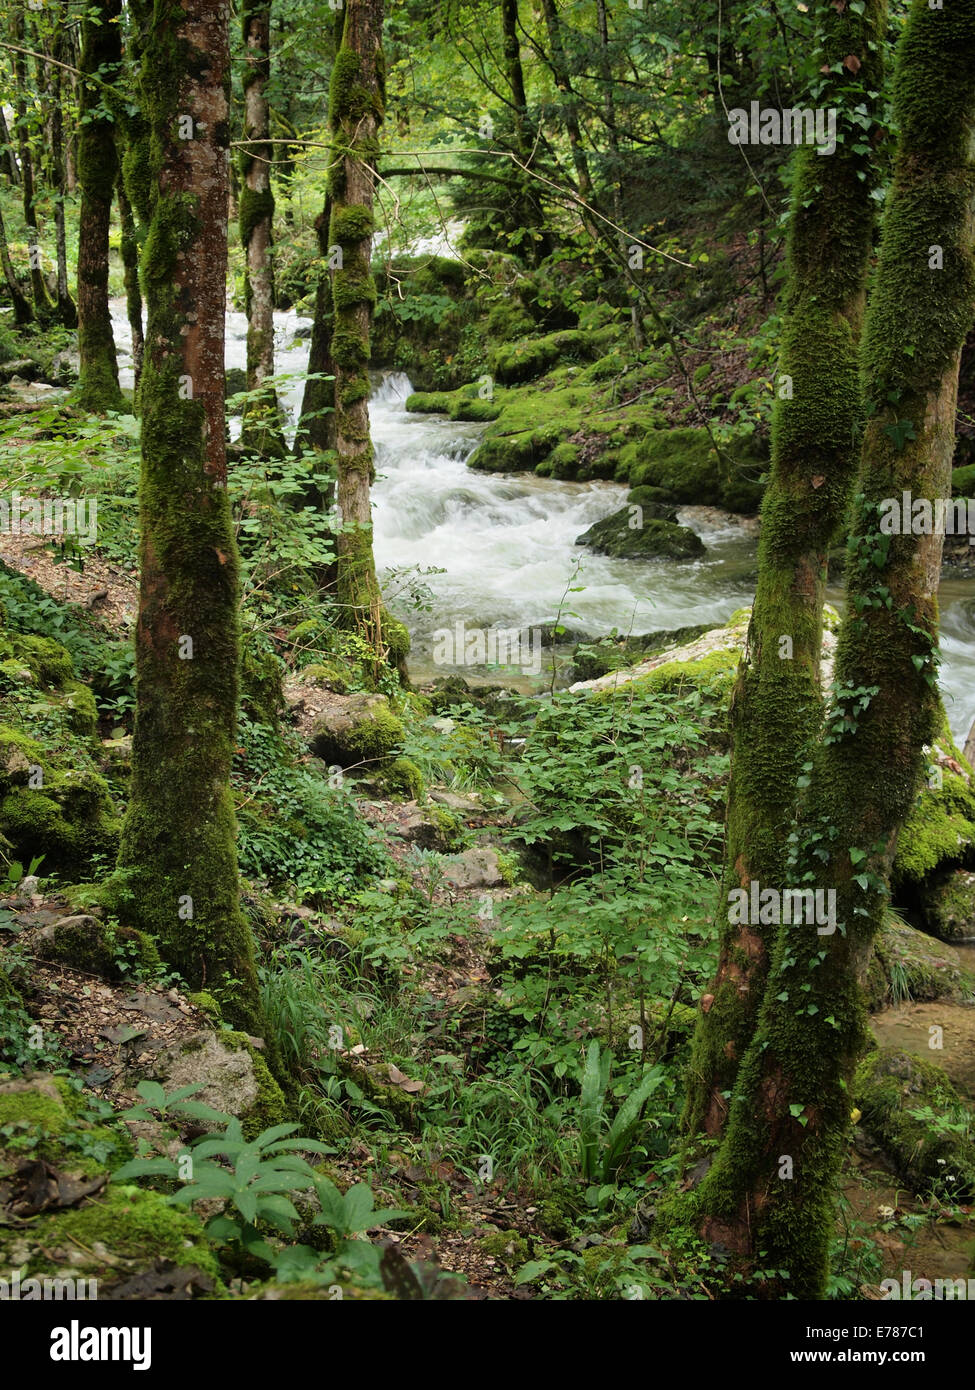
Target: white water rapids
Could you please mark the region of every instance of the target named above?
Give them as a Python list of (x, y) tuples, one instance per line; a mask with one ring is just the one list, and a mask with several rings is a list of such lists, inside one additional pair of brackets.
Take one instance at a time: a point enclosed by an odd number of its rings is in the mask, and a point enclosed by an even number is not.
[[(756, 543), (754, 533), (735, 520), (702, 508), (684, 508), (679, 518), (702, 536), (708, 554), (698, 561), (646, 563), (598, 556), (573, 542), (589, 525), (624, 505), (626, 488), (606, 482), (576, 483), (540, 478), (532, 474), (504, 475), (472, 472), (465, 464), (485, 427), (406, 413), (403, 405), (411, 389), (407, 376), (397, 372), (377, 379), (370, 405), (378, 477), (374, 492), (375, 553), (390, 605), (409, 625), (414, 640), (409, 665), (417, 681), (455, 669), (432, 664), (432, 633), (461, 621), (469, 628), (529, 628), (553, 621), (560, 609), (564, 627), (593, 636), (612, 630), (638, 633), (722, 620), (753, 599)], [(975, 715), (975, 580), (945, 579), (941, 585), (942, 689), (954, 736), (963, 742)], [(293, 423), (299, 406), (308, 354), (310, 322), (291, 311), (276, 314), (276, 372), (295, 376), (280, 392)], [(246, 320), (242, 313), (227, 313), (226, 367), (246, 366)], [(122, 385), (132, 385), (130, 336), (122, 300), (112, 303)], [(430, 592), (430, 612), (410, 608), (407, 581), (398, 571), (442, 569), (422, 579)], [(490, 671), (463, 673), (490, 680)]]

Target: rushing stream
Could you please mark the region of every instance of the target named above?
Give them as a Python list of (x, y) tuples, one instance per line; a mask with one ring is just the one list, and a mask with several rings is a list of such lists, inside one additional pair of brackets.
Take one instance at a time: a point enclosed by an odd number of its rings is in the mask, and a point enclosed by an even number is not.
[[(593, 636), (611, 631), (640, 633), (726, 619), (735, 609), (751, 602), (754, 588), (756, 540), (754, 527), (707, 508), (683, 508), (678, 518), (699, 533), (708, 551), (699, 561), (648, 563), (602, 557), (574, 544), (576, 537), (595, 521), (624, 505), (626, 488), (607, 482), (577, 483), (540, 478), (532, 474), (502, 475), (471, 472), (465, 462), (485, 427), (406, 413), (404, 404), (411, 387), (405, 374), (391, 373), (377, 379), (370, 407), (378, 476), (375, 488), (375, 551), (391, 607), (406, 620), (414, 637), (410, 665), (415, 680), (452, 672), (453, 667), (433, 664), (433, 632), (464, 622), (468, 628), (528, 628), (552, 622), (560, 610), (564, 627)], [(963, 742), (975, 715), (975, 580), (945, 580), (942, 585), (942, 687), (954, 736)], [(275, 314), (277, 374), (295, 374), (280, 393), (293, 422), (300, 402), (308, 352), (309, 321), (289, 312)], [(227, 314), (227, 367), (245, 367), (246, 321), (242, 313)], [(122, 301), (114, 302), (113, 313), (123, 386), (132, 384), (130, 338)], [(408, 570), (442, 569), (422, 578), (432, 597), (430, 611), (414, 610), (407, 604)], [(490, 671), (464, 673), (489, 678)]]

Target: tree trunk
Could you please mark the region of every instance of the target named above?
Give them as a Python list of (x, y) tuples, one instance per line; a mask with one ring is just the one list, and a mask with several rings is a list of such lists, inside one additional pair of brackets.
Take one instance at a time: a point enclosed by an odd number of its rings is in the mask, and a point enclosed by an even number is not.
[[(847, 126), (846, 137), (827, 158), (808, 145), (797, 154), (788, 253), (787, 297), (772, 427), (771, 477), (763, 500), (757, 588), (746, 650), (739, 671), (731, 708), (732, 764), (727, 816), (725, 889), (748, 889), (752, 881), (777, 891), (789, 886), (786, 861), (798, 780), (821, 725), (820, 659), (827, 556), (851, 498), (858, 466), (862, 423), (858, 352), (876, 204), (869, 195), (876, 176), (861, 128)], [(691, 1132), (720, 1133), (739, 1063), (751, 1039), (764, 990), (775, 927), (752, 922), (732, 923), (724, 900), (718, 970), (708, 992), (710, 1008), (698, 1018), (683, 1125)], [(880, 91), (886, 0), (870, 0), (861, 16), (823, 4), (818, 12), (823, 66), (836, 64), (852, 53), (863, 64), (855, 76), (843, 68), (817, 100), (841, 113), (849, 108), (851, 90)]]
[(563, 117), (570, 146), (580, 195), (585, 202), (591, 204), (593, 189), (587, 156), (584, 147), (578, 117), (578, 103), (572, 84), (555, 0), (540, 0), (549, 38), (550, 50), (548, 60), (557, 85), (563, 96)]
[(381, 43), (383, 0), (347, 0), (341, 45), (333, 67), (330, 91), (330, 122), (333, 145), (330, 191), (332, 206), (328, 242), (341, 250), (342, 265), (332, 269), (333, 326), (332, 353), (335, 369), (335, 435), (337, 454), (337, 499), (343, 529), (338, 539), (338, 584), (339, 622), (358, 630), (375, 653), (378, 667), (383, 648), (381, 601), (373, 554), (370, 487), (375, 475), (368, 414), (370, 331), (376, 292), (370, 269), (375, 169), (379, 150), (378, 130), (384, 115), (384, 67)]
[[(35, 202), (34, 173), (26, 99), (28, 84), (26, 57), (22, 52), (15, 52), (13, 56), (15, 87), (14, 105), (16, 121), (24, 218), (27, 230), (29, 266), (35, 318), (41, 323), (49, 322), (52, 316), (53, 307), (43, 272)], [(11, 30), (14, 43), (26, 48), (26, 37), (22, 6), (18, 4), (13, 8)]]
[(14, 153), (13, 143), (2, 106), (0, 104), (0, 162), (12, 186), (21, 186), (21, 175)]
[(915, 0), (898, 48), (893, 106), (899, 142), (877, 276), (864, 328), (863, 365), (868, 418), (848, 573), (848, 607), (837, 654), (837, 694), (811, 768), (811, 785), (799, 818), (796, 860), (801, 882), (836, 892), (836, 931), (824, 936), (809, 926), (780, 929), (756, 1033), (740, 1069), (728, 1125), (713, 1166), (688, 1202), (698, 1231), (746, 1264), (759, 1257), (763, 1268), (788, 1272), (790, 1278), (770, 1281), (770, 1292), (801, 1298), (824, 1298), (833, 1225), (833, 1190), (849, 1127), (852, 1074), (866, 1035), (860, 976), (888, 901), (890, 870), (899, 831), (920, 789), (927, 745), (938, 733), (937, 602), (942, 534), (886, 534), (881, 523), (883, 499), (949, 498), (960, 351), (975, 312), (975, 12), (970, 5), (931, 10), (927, 0)]
[(276, 391), (271, 383), (274, 373), (274, 289), (271, 253), (274, 206), (271, 178), (273, 147), (269, 142), (269, 111), (267, 88), (270, 77), (270, 27), (271, 7), (267, 0), (245, 0), (242, 9), (242, 27), (247, 66), (244, 81), (244, 145), (240, 156), (241, 184), (239, 210), (240, 235), (245, 257), (245, 290), (247, 319), (247, 390), (261, 394), (249, 403), (244, 416), (242, 438), (245, 445), (261, 454), (280, 454), (283, 449)]
[[(534, 158), (535, 140), (529, 116), (520, 45), (518, 0), (501, 0), (502, 45), (506, 80), (510, 89), (514, 113), (515, 147), (520, 162), (527, 170)], [(552, 234), (546, 229), (544, 211), (535, 186), (529, 173), (518, 168), (515, 180), (518, 190), (518, 204), (524, 228), (532, 234), (530, 243), (519, 248), (523, 253), (528, 264), (537, 266), (554, 248)]]
[[(82, 81), (77, 169), (81, 192), (78, 261), (78, 301), (80, 376), (77, 399), (81, 408), (94, 412), (125, 410), (124, 400), (119, 389), (117, 361), (108, 300), (110, 213), (118, 166), (115, 124), (103, 114), (105, 99), (102, 86)], [(81, 70), (85, 76), (100, 75), (100, 82), (115, 83), (121, 62), (121, 0), (98, 0), (98, 24), (90, 18), (83, 22)]]
[(306, 382), (303, 395), (297, 443), (321, 452), (333, 451), (336, 446), (336, 435), (334, 409), (334, 380), (321, 379), (313, 380), (313, 376), (320, 378), (334, 377), (335, 369), (331, 354), (331, 342), (334, 323), (331, 278), (326, 266), (329, 254), (328, 237), (331, 215), (331, 200), (326, 196), (324, 208), (315, 224), (319, 256), (322, 263), (318, 277), (308, 365), (309, 378)]
[(120, 174), (117, 185), (117, 195), (121, 228), (121, 253), (123, 261), (127, 316), (131, 335), (135, 393), (137, 400), (141, 378), (144, 350), (143, 311), (142, 297), (139, 276), (139, 253), (138, 240), (132, 208), (124, 186), (124, 180)]
[(4, 221), (0, 211), (0, 262), (13, 308), (15, 324), (22, 326), (34, 321), (34, 313), (30, 300), (23, 294), (10, 257)]
[[(600, 38), (600, 73), (603, 84), (603, 115), (612, 162), (611, 179), (613, 219), (617, 227), (623, 227), (623, 164), (617, 132), (612, 67), (609, 45), (609, 32), (606, 0), (597, 0), (597, 22)], [(630, 317), (635, 351), (641, 352), (646, 345), (638, 296), (629, 265), (628, 239), (624, 231), (618, 231), (617, 243), (621, 273), (626, 284), (630, 310)]]
[[(78, 323), (78, 312), (70, 293), (68, 276), (64, 199), (66, 195), (66, 174), (64, 158), (63, 122), (62, 69), (52, 64), (50, 72), (51, 118), (51, 159), (52, 181), (55, 192), (55, 213), (57, 268), (57, 304), (59, 321), (67, 327), (74, 328)], [(52, 57), (60, 62), (67, 62), (67, 50), (64, 40), (64, 26), (60, 23), (54, 40)]]
[(142, 384), (141, 573), (137, 638), (137, 700), (131, 797), (119, 850), (128, 917), (157, 938), (162, 955), (193, 986), (214, 991), (229, 1018), (252, 1034), (263, 1032), (250, 932), (241, 914), (230, 779), (238, 699), (238, 560), (227, 490), (224, 407), (224, 368), (230, 67), (228, 38), (229, 6), (208, 0), (156, 0), (143, 59), (143, 90), (150, 100), (152, 221), (141, 262), (149, 316)]

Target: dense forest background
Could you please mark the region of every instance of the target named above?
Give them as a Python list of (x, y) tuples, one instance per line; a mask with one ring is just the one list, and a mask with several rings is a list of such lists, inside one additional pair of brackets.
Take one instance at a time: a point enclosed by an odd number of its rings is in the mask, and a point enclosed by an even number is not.
[(517, 0), (429, 5), (378, 0), (31, 0), (0, 6), (0, 1279), (89, 1281), (116, 1299), (864, 1300), (964, 1296), (971, 1271), (975, 1070), (975, 576), (969, 534), (975, 490), (975, 5), (970, 1)]

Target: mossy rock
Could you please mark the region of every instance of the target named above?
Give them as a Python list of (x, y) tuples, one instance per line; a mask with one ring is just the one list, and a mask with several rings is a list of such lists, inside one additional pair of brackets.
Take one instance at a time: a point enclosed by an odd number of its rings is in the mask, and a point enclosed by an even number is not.
[(971, 1116), (943, 1070), (902, 1050), (871, 1050), (857, 1068), (852, 1091), (853, 1106), (861, 1111), (861, 1124), (893, 1163), (902, 1179), (920, 1193), (930, 1184), (942, 1190), (970, 1195), (975, 1193), (975, 1162), (970, 1137), (938, 1128), (937, 1120), (964, 1125)]
[(0, 726), (0, 834), (12, 847), (17, 858), (28, 861), (43, 856), (45, 870), (82, 871), (94, 854), (115, 857), (120, 827), (109, 789), (103, 778), (92, 770), (56, 770), (37, 741), (9, 726)]
[(964, 869), (955, 869), (938, 874), (925, 886), (923, 902), (925, 928), (943, 941), (958, 944), (975, 942), (975, 872)]
[[(642, 516), (626, 507), (596, 523), (576, 539), (576, 545), (585, 545), (597, 553), (617, 558), (686, 560), (699, 558), (706, 553), (704, 544), (692, 529), (678, 525), (673, 520)], [(633, 521), (641, 522), (634, 527)]]
[(961, 866), (975, 855), (975, 790), (972, 785), (972, 771), (945, 728), (928, 755), (931, 773), (900, 833), (893, 868), (894, 888), (922, 885), (936, 870), (954, 866)]
[[(203, 1085), (194, 1098), (224, 1114), (240, 1119), (245, 1139), (251, 1140), (264, 1130), (289, 1120), (290, 1114), (284, 1095), (261, 1053), (247, 1034), (226, 1030), (218, 1032), (203, 1031), (190, 1036), (159, 1053), (153, 1064), (153, 1076), (167, 1091), (190, 1085)], [(200, 1121), (205, 1127), (216, 1128), (216, 1122)]]
[(0, 653), (11, 656), (30, 670), (40, 685), (47, 688), (61, 689), (74, 679), (73, 661), (67, 649), (53, 639), (20, 633), (7, 633), (0, 643)]
[(453, 393), (445, 392), (414, 392), (406, 398), (405, 409), (412, 413), (437, 413), (448, 414), (453, 400)]
[(751, 438), (720, 446), (726, 458), (720, 460), (707, 430), (694, 428), (650, 430), (623, 447), (619, 455), (616, 476), (634, 486), (648, 485), (664, 489), (679, 502), (717, 506), (736, 512), (753, 513), (759, 509), (763, 488), (760, 478), (767, 464)]
[(624, 637), (612, 635), (579, 643), (573, 650), (572, 681), (588, 681), (604, 675), (611, 671), (632, 666), (644, 658), (693, 641), (714, 629), (712, 624), (706, 623), (680, 628)]
[(502, 1262), (510, 1270), (516, 1269), (528, 1261), (531, 1252), (527, 1240), (515, 1230), (498, 1230), (481, 1237), (477, 1242), (479, 1247), (484, 1254)]
[(148, 977), (161, 971), (161, 961), (155, 944), (142, 932), (128, 927), (108, 925), (89, 915), (83, 914), (66, 918), (42, 928), (35, 939), (34, 952), (38, 957), (112, 981), (122, 981), (136, 974)]
[(379, 779), (380, 785), (388, 790), (395, 797), (407, 800), (420, 800), (424, 794), (424, 780), (419, 768), (409, 758), (399, 757), (382, 769)]
[(608, 341), (605, 330), (594, 332), (577, 329), (568, 329), (539, 337), (529, 337), (513, 343), (499, 345), (492, 352), (489, 359), (490, 369), (500, 382), (507, 384), (531, 381), (543, 376), (553, 367), (567, 361), (584, 362), (598, 358)]
[(167, 1204), (162, 1194), (123, 1184), (111, 1184), (94, 1200), (72, 1208), (43, 1213), (32, 1219), (29, 1230), (19, 1237), (15, 1230), (0, 1230), (0, 1256), (8, 1268), (16, 1250), (23, 1277), (51, 1275), (97, 1280), (100, 1295), (137, 1272), (152, 1270), (157, 1261), (197, 1268), (217, 1285), (220, 1278), (219, 1266), (198, 1219), (183, 1209)]
[(967, 498), (975, 496), (975, 463), (952, 469), (952, 489), (953, 495)]
[(86, 738), (94, 737), (97, 729), (98, 715), (95, 698), (89, 687), (80, 682), (72, 680), (65, 683), (63, 697), (60, 703), (65, 712), (66, 723), (72, 731)]
[(244, 710), (257, 722), (273, 729), (277, 728), (280, 714), (284, 706), (283, 683), (284, 665), (273, 651), (259, 649), (253, 641), (244, 641), (241, 664), (241, 703)]
[(381, 763), (389, 758), (405, 737), (405, 727), (392, 710), (386, 697), (376, 694), (361, 694), (346, 697), (323, 713), (314, 727), (310, 742), (311, 750), (331, 766), (348, 768), (362, 764)]
[(909, 999), (916, 1002), (944, 1000), (954, 1003), (968, 1003), (975, 991), (975, 977), (965, 970), (953, 948), (942, 944), (897, 918), (889, 917), (884, 923), (875, 941), (874, 952), (865, 982), (868, 1007), (874, 1010)]
[[(16, 1140), (21, 1137), (29, 1142), (31, 1154), (58, 1167), (92, 1177), (102, 1170), (107, 1160), (117, 1165), (131, 1158), (135, 1150), (125, 1131), (102, 1124), (92, 1124), (86, 1115), (88, 1101), (62, 1077), (40, 1074), (0, 1084), (0, 1129), (6, 1128), (10, 1137), (6, 1149), (0, 1137), (0, 1172), (23, 1158), (23, 1152)], [(89, 1152), (82, 1152), (76, 1140), (81, 1132), (87, 1135)]]

